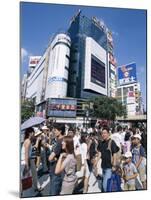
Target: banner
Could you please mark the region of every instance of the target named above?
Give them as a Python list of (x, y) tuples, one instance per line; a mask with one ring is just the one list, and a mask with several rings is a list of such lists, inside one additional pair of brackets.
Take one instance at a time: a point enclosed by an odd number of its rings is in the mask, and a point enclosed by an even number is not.
[(136, 70), (136, 63), (133, 63), (129, 64), (118, 67), (118, 83), (119, 85), (123, 85), (133, 83), (137, 81)]

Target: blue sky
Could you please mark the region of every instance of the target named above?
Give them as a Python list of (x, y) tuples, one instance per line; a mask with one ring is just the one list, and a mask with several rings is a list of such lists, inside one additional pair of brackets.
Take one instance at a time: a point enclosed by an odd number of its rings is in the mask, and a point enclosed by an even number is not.
[(62, 30), (68, 30), (70, 20), (75, 13), (81, 8), (83, 14), (90, 18), (95, 15), (99, 19), (103, 19), (108, 28), (113, 31), (114, 46), (114, 50), (117, 61), (119, 66), (133, 62), (136, 62), (137, 68), (137, 78), (141, 85), (142, 95), (145, 106), (146, 108), (146, 52), (146, 11), (144, 10), (125, 9), (113, 8), (92, 7), (80, 6), (50, 4), (26, 3), (21, 3), (20, 22), (20, 37), (22, 61), (21, 72), (22, 76), (27, 71), (28, 65), (28, 56), (33, 55), (42, 55), (47, 47), (48, 43), (51, 38), (57, 31)]

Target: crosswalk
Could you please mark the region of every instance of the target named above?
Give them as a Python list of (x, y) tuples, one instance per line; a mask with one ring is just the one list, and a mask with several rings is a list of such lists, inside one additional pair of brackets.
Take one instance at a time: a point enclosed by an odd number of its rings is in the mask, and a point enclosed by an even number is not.
[[(41, 176), (39, 179), (40, 184), (43, 189), (41, 192), (39, 192), (35, 191), (32, 187), (24, 191), (23, 192), (22, 197), (32, 197), (45, 196), (49, 196), (50, 184), (50, 179), (49, 174), (48, 174)], [(100, 188), (99, 187), (98, 182), (95, 177), (93, 173), (91, 173), (89, 181), (88, 193), (97, 193), (101, 192)]]

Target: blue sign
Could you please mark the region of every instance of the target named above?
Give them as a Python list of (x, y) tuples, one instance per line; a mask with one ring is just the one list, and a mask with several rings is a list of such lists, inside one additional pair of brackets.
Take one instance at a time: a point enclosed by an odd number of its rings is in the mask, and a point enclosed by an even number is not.
[(77, 101), (78, 100), (73, 99), (69, 99), (65, 98), (67, 99), (59, 98), (50, 98), (49, 100), (48, 98), (47, 116), (52, 117), (76, 117)]
[(123, 85), (133, 83), (137, 81), (136, 70), (136, 63), (133, 63), (129, 64), (118, 67), (118, 83), (119, 85)]

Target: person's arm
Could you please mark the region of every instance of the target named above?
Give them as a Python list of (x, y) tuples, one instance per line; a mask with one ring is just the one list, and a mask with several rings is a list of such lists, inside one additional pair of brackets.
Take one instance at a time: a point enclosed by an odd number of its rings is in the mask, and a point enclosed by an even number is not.
[(143, 159), (143, 157), (141, 155), (137, 163), (135, 164), (136, 168), (138, 168)]
[(133, 175), (129, 176), (125, 176), (124, 180), (125, 179), (127, 181), (133, 179), (135, 179), (138, 175), (138, 173), (134, 173)]
[(143, 147), (141, 145), (140, 148), (140, 157), (137, 163), (135, 165), (137, 169), (140, 165), (142, 161), (145, 156), (145, 151)]
[(56, 155), (54, 152), (52, 152), (49, 157), (48, 160), (50, 161), (54, 160), (54, 159)]
[(59, 158), (55, 169), (55, 174), (60, 174), (65, 168), (65, 166), (63, 162), (63, 159), (65, 155), (66, 154), (62, 153)]
[(31, 143), (32, 142), (28, 139), (25, 143), (24, 145), (25, 149), (25, 165), (28, 169), (29, 167), (29, 150)]
[(94, 162), (94, 166), (96, 166), (101, 157), (101, 152), (96, 153), (98, 154), (96, 157), (95, 161)]

